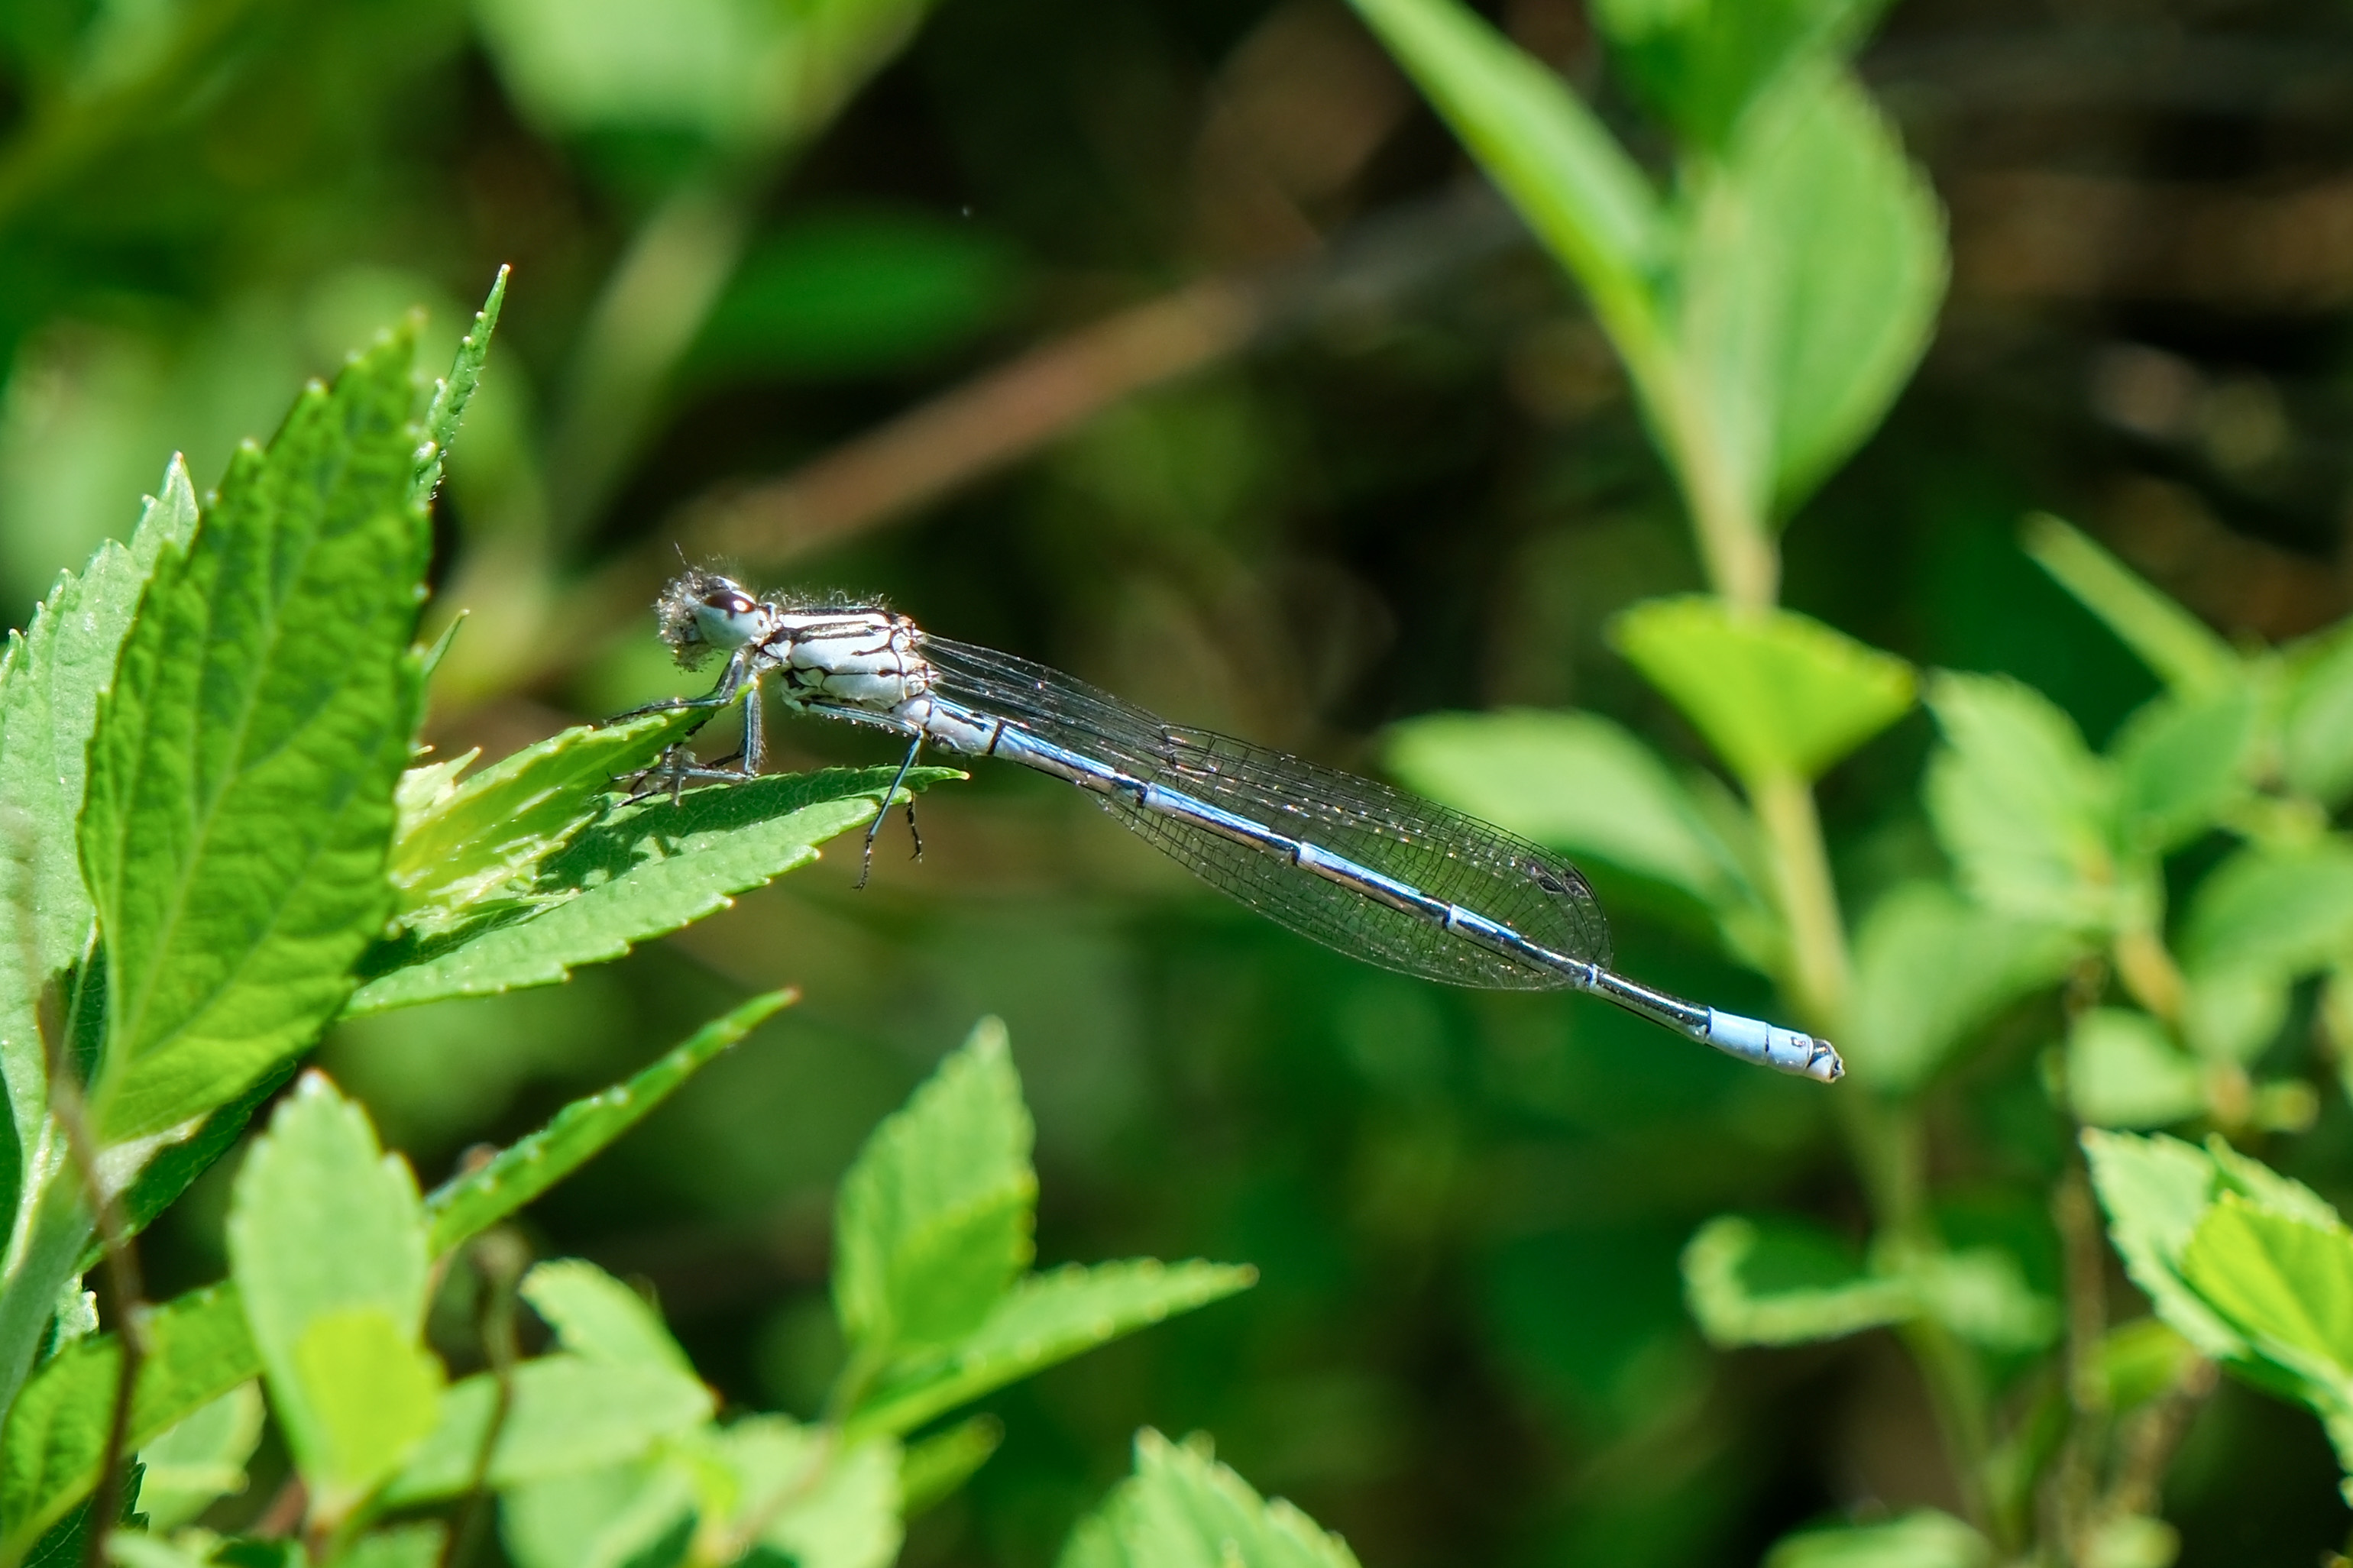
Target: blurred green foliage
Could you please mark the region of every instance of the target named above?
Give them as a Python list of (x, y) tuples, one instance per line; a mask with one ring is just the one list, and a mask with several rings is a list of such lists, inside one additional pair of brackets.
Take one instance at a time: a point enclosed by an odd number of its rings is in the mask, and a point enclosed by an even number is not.
[[(475, 1143), (634, 1122), (566, 1110), (739, 997), (793, 984), (802, 1005), (674, 1088), (665, 1108), (445, 1271), (433, 1301), (338, 1302), (265, 1355), (275, 1436), (242, 1394), (141, 1448), (151, 1521), (248, 1529), (300, 1472), (323, 1522), (385, 1466), (334, 1400), (340, 1364), (388, 1370), (369, 1407), (475, 1411), (519, 1289), (550, 1328), (518, 1365), (591, 1360), (599, 1301), (751, 1418), (617, 1480), (539, 1476), (471, 1551), (553, 1563), (672, 1542), (794, 1468), (843, 1385), (894, 1401), (908, 1562), (1103, 1560), (1222, 1530), (1248, 1561), (1972, 1563), (2027, 1548), (2079, 1563), (2306, 1563), (2348, 1533), (2337, 1487), (2353, 1352), (2340, 1312), (2353, 974), (2353, 642), (2339, 632), (2348, 468), (2329, 180), (2353, 146), (2331, 71), (2353, 45), (2338, 11), (2306, 4), (2047, 9), (1834, 4), (431, 4), (38, 3), (0, 19), (0, 579), (26, 607), (108, 535), (125, 536), (25, 626), (0, 716), (12, 899), (46, 976), (82, 955), (79, 765), (134, 591), (302, 380), (422, 303), (427, 363), (447, 363), (486, 279), (515, 265), (504, 328), (432, 510), (430, 631), (467, 612), (432, 680), (427, 763), (396, 801), (398, 936), (361, 961), (375, 1009), (334, 1026), (322, 1060), (368, 1114), (296, 1090), (260, 1124), (313, 1116), (364, 1165), (380, 1131), (431, 1184)], [(1829, 1094), (1745, 1071), (1573, 999), (1449, 994), (1358, 967), (1217, 904), (1042, 780), (987, 774), (924, 795), (927, 858), (853, 897), (839, 857), (804, 863), (886, 780), (823, 773), (699, 801), (677, 847), (645, 813), (586, 824), (607, 747), (657, 740), (565, 728), (675, 689), (641, 610), (676, 541), (774, 583), (886, 595), (941, 633), (1047, 658), (1166, 712), (1393, 777), (1578, 857), (1613, 911), (1622, 968), (1686, 994), (1829, 1030), (1854, 1070)], [(1205, 1256), (1255, 1265), (1249, 1295), (1018, 1384), (875, 1350), (830, 1310), (833, 1194), (873, 1129), (980, 1015), (1004, 1016), (1034, 1130), (1041, 1269), (997, 1246), (1004, 1298), (1105, 1321), (1152, 1277), (1064, 1258)], [(252, 1145), (232, 1162), (160, 1158), (132, 1193), (160, 1345), (234, 1369), (216, 1300), (270, 1169)], [(111, 1377), (105, 1335), (59, 1352), (54, 1290), (0, 1313), (61, 1410)], [(16, 1147), (39, 1144), (38, 994), (5, 995)], [(296, 605), (291, 644), (383, 679), (410, 648)], [(243, 1068), (153, 1113), (221, 1108), (188, 1149), (217, 1153), (278, 1080)], [(848, 1468), (833, 1543), (884, 1553), (881, 1466)], [(771, 726), (798, 769), (887, 761), (859, 737)], [(26, 1224), (9, 1264), (71, 1276), (88, 1227)], [(389, 1173), (367, 1213), (451, 1242)], [(1527, 237), (1455, 190), (1472, 165), (1520, 212)], [(422, 1563), (448, 1544), (406, 1528), (351, 1548)], [(92, 1061), (113, 1047), (88, 1008), (57, 1026)], [(259, 1063), (324, 1016), (290, 1002)], [(997, 1392), (932, 1433), (959, 1377)], [(113, 1044), (135, 1058), (194, 1035), (179, 1022)]]

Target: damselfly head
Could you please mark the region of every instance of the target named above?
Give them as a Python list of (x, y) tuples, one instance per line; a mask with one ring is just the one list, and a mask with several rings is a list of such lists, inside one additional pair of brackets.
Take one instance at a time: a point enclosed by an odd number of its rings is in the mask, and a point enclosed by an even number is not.
[(698, 569), (690, 569), (671, 580), (656, 604), (660, 635), (681, 665), (692, 669), (715, 652), (731, 651), (760, 637), (767, 629), (771, 612), (755, 595), (731, 578)]

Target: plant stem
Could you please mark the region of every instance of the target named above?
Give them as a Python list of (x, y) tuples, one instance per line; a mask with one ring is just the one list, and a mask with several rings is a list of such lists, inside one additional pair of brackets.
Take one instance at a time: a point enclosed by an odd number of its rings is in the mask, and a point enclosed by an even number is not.
[(1749, 795), (1767, 842), (1789, 942), (1788, 986), (1791, 999), (1809, 1027), (1833, 1033), (1844, 1015), (1850, 975), (1845, 937), (1814, 799), (1807, 784), (1794, 775), (1778, 774), (1748, 781)]

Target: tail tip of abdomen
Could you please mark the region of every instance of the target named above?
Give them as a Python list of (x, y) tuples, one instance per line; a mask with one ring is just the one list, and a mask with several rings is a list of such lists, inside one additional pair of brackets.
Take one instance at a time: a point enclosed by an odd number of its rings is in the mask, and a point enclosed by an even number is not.
[(1746, 1060), (1825, 1083), (1835, 1082), (1843, 1076), (1843, 1064), (1837, 1051), (1827, 1040), (1718, 1009), (1711, 1009), (1705, 1036), (1709, 1044)]

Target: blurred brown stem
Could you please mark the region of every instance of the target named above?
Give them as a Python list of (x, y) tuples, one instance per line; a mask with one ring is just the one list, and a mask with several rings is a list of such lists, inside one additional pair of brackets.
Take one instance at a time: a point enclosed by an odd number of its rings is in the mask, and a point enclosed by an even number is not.
[(2096, 1522), (2099, 1460), (2107, 1436), (2110, 1394), (2102, 1354), (2106, 1329), (2104, 1242), (2086, 1172), (2079, 1160), (2073, 1161), (2052, 1196), (2052, 1214), (2063, 1247), (2066, 1318), (2065, 1370), (2070, 1417), (2054, 1479), (2054, 1531), (2062, 1562), (2081, 1562)]

